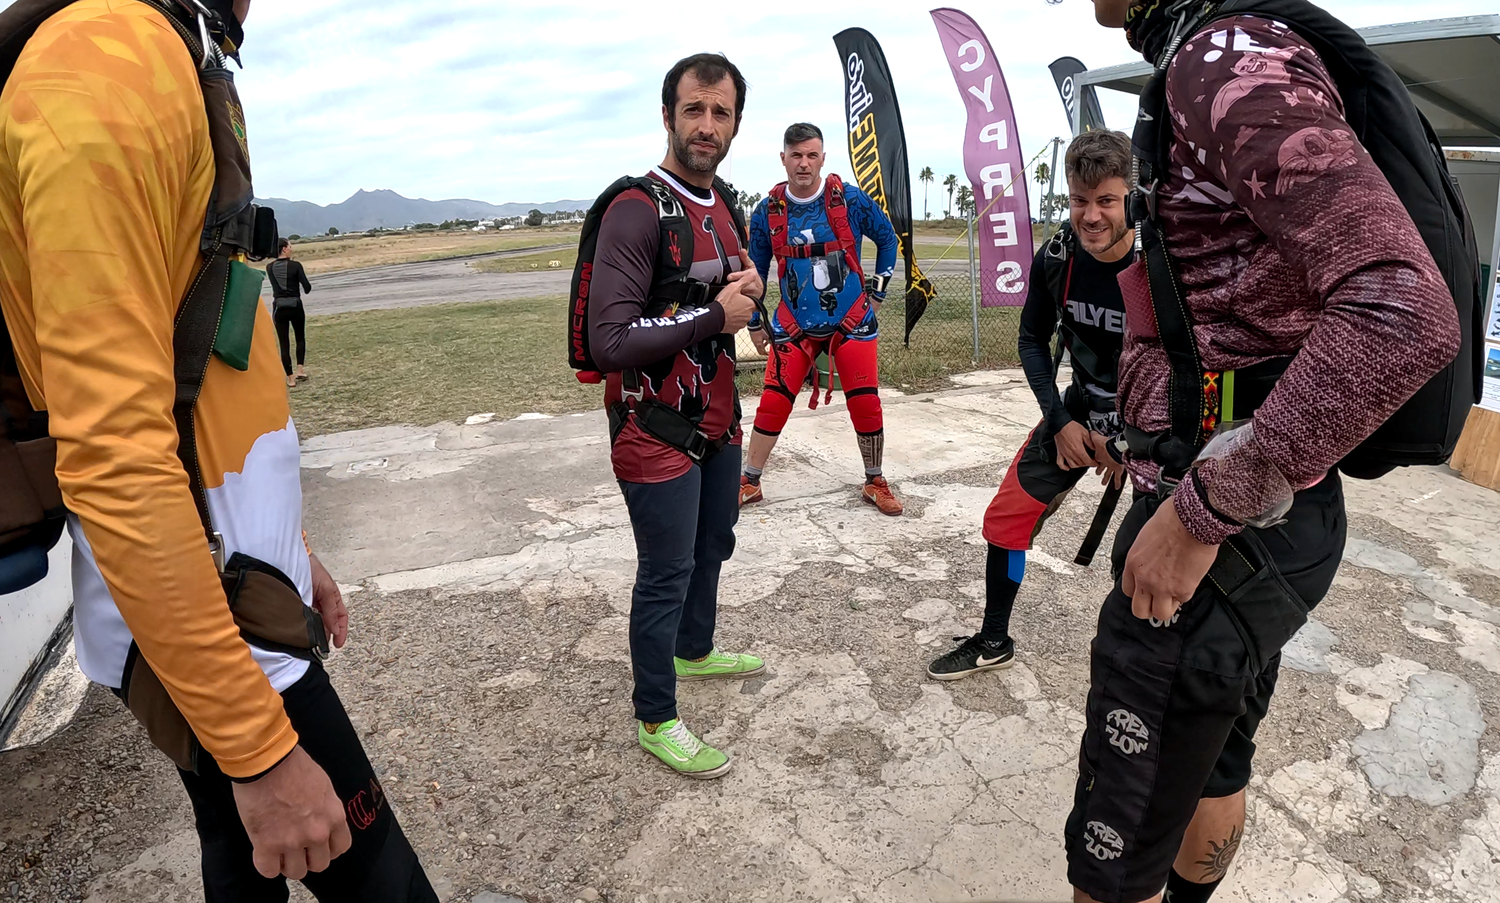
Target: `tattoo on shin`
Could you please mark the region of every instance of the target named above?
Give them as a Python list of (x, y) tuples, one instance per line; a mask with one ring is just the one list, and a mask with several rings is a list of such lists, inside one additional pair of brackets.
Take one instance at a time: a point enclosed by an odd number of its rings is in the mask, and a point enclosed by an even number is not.
[(1201, 882), (1208, 883), (1218, 881), (1224, 878), (1242, 840), (1243, 831), (1239, 826), (1231, 827), (1230, 836), (1221, 844), (1213, 841), (1209, 841), (1211, 852), (1207, 858), (1196, 863), (1204, 867)]
[(873, 470), (877, 472), (881, 469), (883, 462), (883, 448), (884, 441), (883, 430), (869, 434), (859, 434), (857, 438), (859, 446), (867, 472)]

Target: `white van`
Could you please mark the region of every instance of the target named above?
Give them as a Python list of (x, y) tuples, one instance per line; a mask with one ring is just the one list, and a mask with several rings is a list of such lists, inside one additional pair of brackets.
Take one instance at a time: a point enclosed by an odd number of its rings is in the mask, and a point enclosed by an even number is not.
[(24, 590), (0, 596), (0, 732), (0, 751), (40, 743), (66, 726), (80, 707), (89, 683), (78, 669), (72, 643), (72, 544), (65, 530), (60, 540), (50, 552), (48, 576)]

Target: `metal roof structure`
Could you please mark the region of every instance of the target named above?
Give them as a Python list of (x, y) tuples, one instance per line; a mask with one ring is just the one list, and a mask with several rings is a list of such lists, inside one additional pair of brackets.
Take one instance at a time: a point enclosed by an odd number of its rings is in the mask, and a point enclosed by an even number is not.
[[(1427, 116), (1445, 147), (1500, 147), (1500, 15), (1481, 15), (1362, 28), (1356, 30), (1407, 85), (1421, 111)], [(1077, 87), (1094, 86), (1138, 95), (1153, 72), (1151, 65), (1143, 61), (1086, 71), (1075, 77)], [(1078, 133), (1082, 104), (1076, 104), (1074, 133)]]

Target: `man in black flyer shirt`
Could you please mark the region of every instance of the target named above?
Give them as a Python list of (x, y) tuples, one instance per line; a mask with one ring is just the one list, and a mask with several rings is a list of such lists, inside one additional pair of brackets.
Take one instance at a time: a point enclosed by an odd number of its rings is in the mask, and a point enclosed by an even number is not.
[[(983, 534), (989, 546), (986, 577), (986, 610), (981, 631), (931, 663), (927, 672), (933, 679), (956, 680), (981, 671), (1003, 669), (1013, 665), (1014, 643), (1009, 634), (1009, 620), (1024, 573), (1026, 552), (1047, 518), (1091, 466), (1106, 472), (1105, 480), (1119, 486), (1124, 472), (1103, 450), (1104, 442), (1121, 431), (1115, 400), (1117, 366), (1124, 334), (1124, 305), (1116, 276), (1131, 263), (1134, 234), (1127, 221), (1125, 204), (1131, 164), (1130, 140), (1116, 131), (1088, 131), (1073, 141), (1066, 154), (1071, 220), (1036, 255), (1019, 328), (1019, 353), (1029, 383), (1044, 416), (1014, 460), (984, 518)], [(1072, 370), (1072, 384), (1061, 395), (1056, 387), (1057, 361), (1050, 343), (1055, 332), (1068, 352)]]

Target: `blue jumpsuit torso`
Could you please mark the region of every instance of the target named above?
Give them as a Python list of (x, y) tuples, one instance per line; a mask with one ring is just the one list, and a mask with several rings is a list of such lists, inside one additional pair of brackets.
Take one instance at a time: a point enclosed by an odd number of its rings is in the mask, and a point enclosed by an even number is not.
[[(782, 259), (779, 280), (782, 304), (787, 306), (801, 328), (812, 336), (832, 335), (866, 289), (851, 261), (858, 261), (863, 239), (867, 235), (877, 243), (877, 258), (872, 275), (890, 276), (894, 270), (900, 242), (887, 216), (870, 197), (851, 184), (845, 182), (844, 193), (854, 245), (846, 254), (841, 252), (824, 257)], [(800, 201), (787, 191), (788, 245), (834, 242), (838, 238), (829, 220), (822, 185), (813, 201)], [(769, 197), (756, 208), (750, 224), (750, 256), (762, 278), (768, 280), (773, 255), (768, 216)], [(878, 336), (876, 318), (873, 308), (848, 338), (868, 341)], [(773, 339), (780, 342), (787, 337), (773, 312), (771, 326)], [(884, 301), (884, 294), (872, 295), (873, 300)]]

